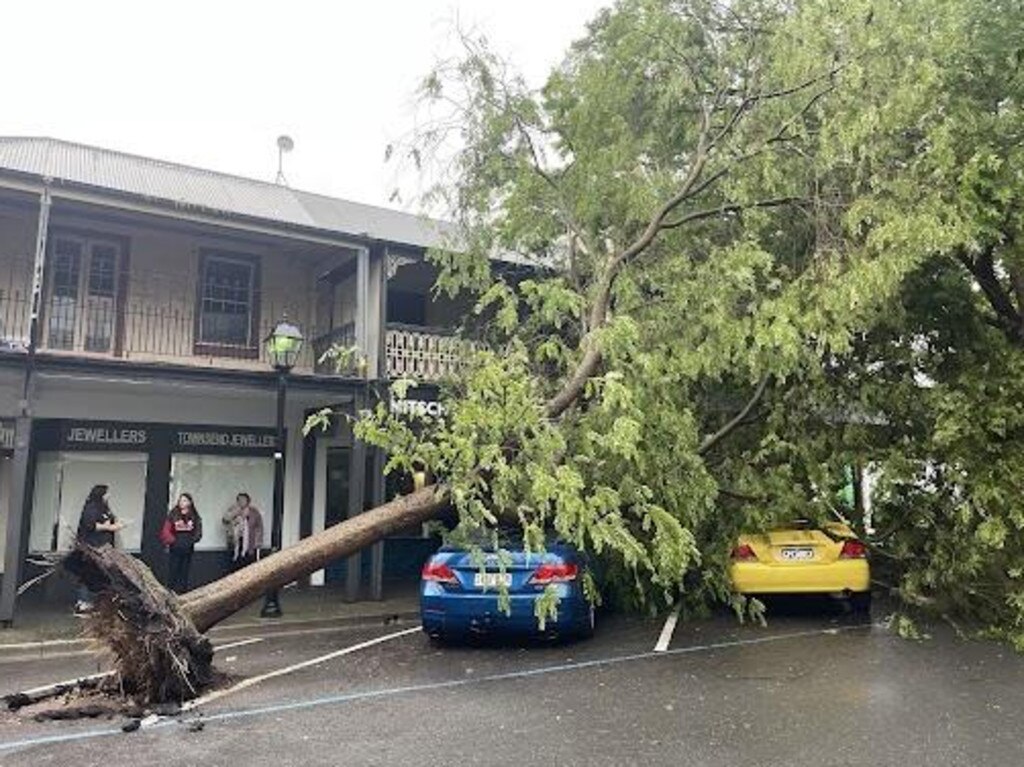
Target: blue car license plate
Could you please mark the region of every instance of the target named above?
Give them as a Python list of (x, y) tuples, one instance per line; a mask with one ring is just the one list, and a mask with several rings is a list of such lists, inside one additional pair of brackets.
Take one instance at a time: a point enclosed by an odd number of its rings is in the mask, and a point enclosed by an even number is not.
[(511, 586), (512, 578), (511, 573), (493, 573), (487, 572), (483, 573), (477, 572), (474, 576), (474, 587), (485, 589), (496, 589), (503, 586), (507, 588)]

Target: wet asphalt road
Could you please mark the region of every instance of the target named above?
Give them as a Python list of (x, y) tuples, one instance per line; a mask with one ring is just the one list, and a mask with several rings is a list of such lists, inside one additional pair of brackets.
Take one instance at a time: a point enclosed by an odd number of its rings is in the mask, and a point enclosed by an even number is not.
[[(609, 617), (593, 641), (570, 645), (434, 647), (419, 632), (263, 683), (202, 707), (203, 730), (188, 731), (193, 715), (130, 735), (118, 732), (121, 722), (38, 723), (7, 716), (0, 719), (0, 765), (21, 765), (331, 765), (456, 764), (673, 765), (1024, 765), (1024, 659), (999, 645), (959, 641), (940, 628), (929, 643), (909, 643), (876, 626), (832, 612), (801, 610), (774, 616), (768, 629), (739, 625), (727, 617), (680, 625), (667, 654), (652, 653), (662, 622), (637, 618)], [(262, 673), (405, 628), (406, 624), (261, 637), (262, 641), (222, 652), (220, 664), (241, 676)], [(10, 691), (9, 679), (40, 684), (95, 669), (96, 659), (80, 657), (0, 664), (0, 692)], [(253, 632), (220, 643), (258, 636)]]

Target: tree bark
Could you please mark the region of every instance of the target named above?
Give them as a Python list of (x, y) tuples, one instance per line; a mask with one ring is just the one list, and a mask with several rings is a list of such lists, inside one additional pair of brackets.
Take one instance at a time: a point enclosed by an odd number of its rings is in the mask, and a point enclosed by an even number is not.
[(236, 572), (182, 596), (180, 600), (181, 609), (191, 620), (198, 631), (203, 632), (257, 599), (268, 590), (281, 587), (323, 568), (332, 561), (352, 554), (400, 529), (432, 519), (448, 504), (447, 493), (443, 487), (431, 485), (344, 521)]

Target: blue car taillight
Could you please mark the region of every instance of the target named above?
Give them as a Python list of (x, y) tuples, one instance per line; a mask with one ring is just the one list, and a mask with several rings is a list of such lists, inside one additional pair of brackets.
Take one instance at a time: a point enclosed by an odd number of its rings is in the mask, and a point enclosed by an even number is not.
[(578, 575), (578, 565), (573, 563), (560, 563), (558, 564), (543, 564), (537, 568), (534, 574), (530, 579), (529, 583), (535, 585), (544, 585), (567, 582), (575, 580)]
[(422, 569), (421, 576), (424, 581), (428, 581), (455, 585), (458, 584), (458, 580), (453, 570), (446, 563), (436, 563), (428, 561)]

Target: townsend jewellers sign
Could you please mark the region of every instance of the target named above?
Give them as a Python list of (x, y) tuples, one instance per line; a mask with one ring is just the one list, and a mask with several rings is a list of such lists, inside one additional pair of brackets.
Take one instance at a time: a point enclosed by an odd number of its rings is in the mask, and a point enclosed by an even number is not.
[(183, 429), (176, 432), (175, 439), (176, 446), (184, 448), (211, 448), (253, 450), (266, 450), (275, 448), (276, 439), (273, 433), (260, 432), (247, 430), (216, 431)]

